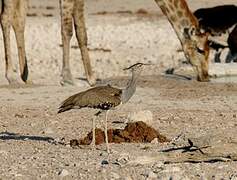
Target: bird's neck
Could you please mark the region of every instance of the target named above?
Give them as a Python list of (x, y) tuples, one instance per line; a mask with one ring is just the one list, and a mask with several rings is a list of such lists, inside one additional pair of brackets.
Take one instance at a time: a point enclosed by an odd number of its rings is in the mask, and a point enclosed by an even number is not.
[(121, 100), (123, 104), (127, 102), (132, 96), (135, 93), (136, 89), (136, 85), (138, 78), (140, 74), (140, 72), (136, 72), (132, 71), (132, 76), (128, 83), (127, 87), (124, 89), (123, 90)]

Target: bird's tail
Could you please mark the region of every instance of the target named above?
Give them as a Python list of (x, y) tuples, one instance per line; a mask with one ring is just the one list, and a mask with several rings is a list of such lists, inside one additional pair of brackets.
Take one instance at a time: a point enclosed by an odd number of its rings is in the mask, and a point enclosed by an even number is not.
[(69, 110), (72, 109), (73, 106), (69, 105), (68, 106), (64, 106), (63, 108), (63, 106), (59, 107), (59, 109), (58, 113), (61, 113)]

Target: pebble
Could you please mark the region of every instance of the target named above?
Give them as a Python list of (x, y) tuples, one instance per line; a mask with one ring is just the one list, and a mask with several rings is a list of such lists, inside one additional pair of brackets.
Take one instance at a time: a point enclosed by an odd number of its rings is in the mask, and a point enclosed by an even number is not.
[(158, 138), (154, 138), (151, 142), (151, 144), (158, 144), (159, 143)]
[(163, 170), (164, 168), (164, 162), (160, 161), (157, 162), (152, 165), (152, 168), (153, 172), (157, 173)]
[(42, 133), (45, 134), (54, 134), (54, 131), (49, 127), (47, 127), (47, 129), (46, 127)]
[(101, 164), (102, 166), (107, 165), (110, 163), (106, 160), (102, 160)]
[(64, 169), (62, 169), (58, 174), (59, 176), (64, 177), (69, 175), (69, 174), (68, 170)]
[(129, 114), (128, 117), (129, 122), (134, 122), (141, 121), (145, 122), (145, 123), (150, 125), (153, 124), (153, 113), (151, 111), (147, 110), (142, 110), (144, 111), (137, 111)]
[(129, 161), (130, 157), (128, 153), (123, 153), (121, 154), (120, 154), (119, 158), (115, 159), (117, 160), (115, 161), (121, 165), (125, 164)]

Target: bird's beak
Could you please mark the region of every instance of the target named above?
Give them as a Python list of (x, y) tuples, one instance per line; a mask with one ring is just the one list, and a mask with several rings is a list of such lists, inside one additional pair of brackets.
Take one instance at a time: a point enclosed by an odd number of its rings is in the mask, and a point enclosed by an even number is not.
[(145, 65), (153, 65), (155, 64), (147, 63), (142, 64)]

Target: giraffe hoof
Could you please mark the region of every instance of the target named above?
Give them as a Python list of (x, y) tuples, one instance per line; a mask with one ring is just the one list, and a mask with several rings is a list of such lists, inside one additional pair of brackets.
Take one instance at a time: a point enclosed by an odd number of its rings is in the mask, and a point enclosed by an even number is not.
[(93, 75), (89, 77), (88, 76), (87, 80), (90, 86), (95, 86), (96, 84), (96, 77)]
[(74, 83), (73, 80), (72, 75), (69, 69), (65, 68), (67, 69), (63, 69), (61, 74), (62, 80), (61, 78), (60, 84), (63, 86), (69, 86), (67, 85), (71, 86), (75, 84)]
[(34, 84), (32, 80), (28, 80), (24, 83), (28, 85), (33, 85)]
[(17, 78), (12, 78), (14, 77), (9, 78), (9, 76), (7, 79), (9, 84), (12, 85), (22, 85), (25, 83), (23, 81)]
[(201, 82), (209, 82), (210, 81), (209, 76), (207, 76), (203, 77), (199, 78), (201, 77), (197, 77), (197, 80)]
[(64, 79), (60, 81), (60, 84), (63, 86), (73, 86), (74, 84), (73, 80), (69, 79), (69, 80)]

